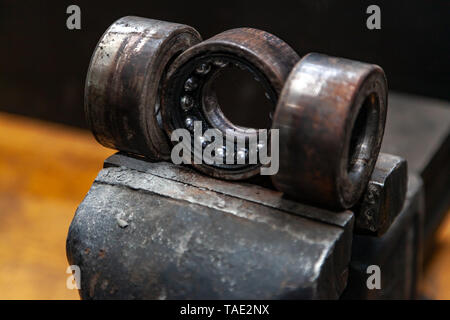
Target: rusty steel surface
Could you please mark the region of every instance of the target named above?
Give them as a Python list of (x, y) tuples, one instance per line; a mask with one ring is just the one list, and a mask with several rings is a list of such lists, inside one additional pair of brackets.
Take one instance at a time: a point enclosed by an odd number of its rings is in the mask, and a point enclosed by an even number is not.
[(408, 176), (406, 160), (400, 157), (384, 153), (380, 153), (373, 172), (365, 190), (357, 206), (353, 210), (356, 216), (355, 223), (355, 232), (365, 234), (370, 234), (380, 236), (387, 231), (403, 207), (406, 194)]
[[(321, 298), (338, 298), (345, 288), (350, 254), (353, 224), (353, 214), (341, 213), (348, 218), (335, 222), (331, 218), (335, 213), (329, 212), (330, 222), (324, 222), (324, 214), (321, 209), (316, 219), (313, 208), (303, 216), (300, 209), (294, 214), (253, 201), (249, 201), (225, 191), (238, 183), (222, 181), (217, 191), (209, 187), (217, 181), (189, 169), (185, 176), (190, 175), (190, 184), (175, 179), (179, 176), (180, 167), (167, 163), (152, 163), (123, 156), (107, 161), (88, 194), (79, 207), (70, 228), (67, 241), (67, 254), (70, 263), (80, 266), (82, 275), (80, 295), (84, 299), (114, 298), (129, 299), (244, 299)], [(267, 190), (266, 194), (274, 191), (273, 198), (282, 196), (275, 191)], [(251, 186), (240, 184), (241, 191), (249, 187), (253, 191)]]
[[(225, 68), (235, 67), (245, 70), (252, 74), (256, 81), (260, 82), (265, 91), (268, 98), (275, 108), (280, 92), (289, 73), (299, 58), (296, 52), (283, 41), (275, 36), (264, 31), (248, 28), (239, 28), (223, 32), (192, 47), (180, 55), (174, 62), (169, 69), (164, 87), (162, 101), (162, 115), (166, 132), (170, 136), (175, 129), (184, 128), (192, 131), (192, 122), (197, 120), (202, 122), (203, 129), (214, 128), (219, 130), (225, 134), (227, 129), (233, 130), (236, 137), (245, 135), (245, 128), (235, 125), (226, 118), (220, 108), (214, 88), (214, 81)], [(245, 164), (193, 164), (197, 169), (214, 177), (232, 180), (244, 179), (260, 173), (260, 164), (249, 164), (248, 155)], [(236, 159), (239, 154), (234, 144), (234, 150), (225, 149), (224, 153), (232, 153)]]
[[(368, 235), (354, 235), (352, 245), (352, 256), (349, 269), (348, 285), (342, 296), (343, 299), (417, 299), (417, 287), (422, 270), (423, 248), (423, 232), (424, 202), (423, 183), (421, 178), (414, 174), (409, 174), (406, 198), (404, 206), (402, 210), (386, 233), (379, 237)], [(369, 289), (367, 285), (368, 274), (366, 269), (373, 264), (380, 267), (380, 289)]]
[(152, 159), (168, 159), (170, 155), (169, 142), (162, 129), (159, 111), (160, 105), (160, 82), (170, 61), (189, 47), (201, 41), (201, 37), (196, 30), (189, 26), (144, 18), (130, 16), (121, 18), (112, 24), (103, 35), (94, 51), (87, 74), (85, 92), (85, 111), (87, 122), (98, 141), (104, 146), (132, 153), (144, 155)]
[(313, 203), (331, 208), (350, 208), (360, 199), (374, 167), (381, 145), (386, 117), (387, 105), (387, 83), (383, 70), (378, 66), (350, 60), (313, 53), (304, 57), (293, 69), (280, 96), (273, 121), (273, 128), (280, 130), (280, 165), (279, 172), (271, 178), (277, 189), (299, 200)]

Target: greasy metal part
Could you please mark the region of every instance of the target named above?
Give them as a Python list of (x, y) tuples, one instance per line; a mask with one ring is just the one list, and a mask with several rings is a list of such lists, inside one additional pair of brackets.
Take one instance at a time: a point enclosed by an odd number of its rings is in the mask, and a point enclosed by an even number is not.
[(424, 236), (425, 246), (425, 253), (432, 252), (433, 236), (443, 218), (450, 208), (450, 102), (418, 96), (396, 93), (390, 93), (390, 106), (387, 119), (385, 136), (381, 151), (396, 154), (407, 160), (409, 170), (418, 174), (422, 177), (424, 184), (425, 199), (426, 207)]
[[(341, 213), (343, 218), (337, 222), (331, 219), (333, 212), (325, 215), (321, 209), (316, 219), (312, 208), (304, 217), (300, 210), (293, 214), (259, 203), (254, 199), (249, 201), (226, 192), (235, 186), (251, 195), (255, 190), (250, 185), (221, 181), (217, 191), (210, 188), (218, 181), (187, 169), (180, 180), (190, 177), (190, 185), (177, 180), (182, 168), (167, 163), (152, 163), (120, 155), (107, 161), (106, 166), (99, 174), (88, 194), (79, 207), (70, 227), (67, 242), (67, 253), (70, 264), (78, 265), (82, 271), (80, 296), (84, 299), (267, 299), (300, 298), (338, 298), (345, 287), (350, 253), (353, 224), (353, 215), (348, 212)], [(282, 196), (277, 191), (265, 190), (266, 195), (273, 191), (272, 199)], [(330, 222), (323, 222), (324, 216), (330, 217)]]
[[(295, 51), (283, 41), (275, 36), (264, 31), (248, 28), (239, 28), (223, 32), (188, 49), (176, 59), (169, 69), (164, 87), (162, 101), (162, 115), (166, 132), (170, 136), (175, 129), (185, 128), (192, 132), (192, 121), (202, 121), (203, 132), (210, 128), (219, 129), (225, 136), (227, 129), (232, 130), (235, 137), (247, 137), (247, 128), (239, 127), (230, 122), (224, 115), (220, 108), (214, 88), (214, 81), (226, 67), (236, 67), (250, 72), (256, 80), (260, 82), (266, 92), (266, 96), (275, 106), (280, 92), (289, 73), (299, 58)], [(220, 151), (224, 158), (230, 152), (235, 159), (241, 155), (245, 159), (245, 164), (216, 164), (193, 164), (197, 169), (211, 176), (231, 180), (245, 179), (260, 173), (260, 164), (251, 164), (248, 157), (248, 146), (242, 150), (237, 150), (236, 142), (231, 149), (225, 146)], [(204, 143), (201, 148), (205, 148), (208, 144)], [(189, 153), (187, 157), (192, 158)]]
[(201, 38), (197, 31), (189, 26), (144, 18), (130, 16), (121, 18), (112, 24), (103, 35), (93, 53), (87, 75), (85, 91), (85, 112), (87, 121), (98, 142), (107, 147), (146, 156), (153, 159), (168, 159), (170, 155), (170, 145), (166, 136), (161, 127), (159, 110), (160, 106), (160, 80), (164, 77), (167, 67), (174, 58), (189, 47), (201, 41)]
[(373, 172), (365, 190), (358, 204), (353, 210), (356, 216), (355, 221), (355, 233), (370, 234), (380, 236), (386, 232), (403, 207), (406, 194), (408, 176), (407, 171), (407, 164), (406, 160), (400, 157), (384, 153), (380, 153)]
[(272, 176), (272, 181), (279, 190), (296, 199), (335, 209), (352, 207), (359, 199), (366, 186), (374, 167), (380, 148), (383, 135), (387, 108), (387, 82), (383, 71), (379, 66), (313, 53), (307, 55), (295, 66), (287, 80), (279, 99), (275, 113), (272, 127), (279, 130), (280, 147), (279, 152), (279, 172)]
[[(380, 237), (375, 237), (368, 235), (354, 235), (352, 245), (352, 257), (350, 263), (348, 285), (342, 296), (345, 299), (415, 299), (417, 292), (417, 286), (420, 277), (423, 253), (423, 231), (424, 199), (422, 179), (411, 173), (408, 180), (408, 189), (404, 208), (386, 233)], [(371, 289), (367, 286), (368, 278), (374, 274), (370, 269), (368, 273), (368, 266), (379, 266), (381, 284), (379, 289)], [(373, 280), (369, 279), (369, 283), (373, 284)]]

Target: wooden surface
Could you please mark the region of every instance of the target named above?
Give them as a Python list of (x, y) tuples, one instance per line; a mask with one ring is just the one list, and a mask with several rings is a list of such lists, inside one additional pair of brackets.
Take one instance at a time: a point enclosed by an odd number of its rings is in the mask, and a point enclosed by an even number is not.
[[(68, 265), (65, 253), (65, 242), (68, 229), (75, 210), (89, 189), (105, 158), (114, 152), (99, 145), (89, 132), (53, 124), (0, 113), (0, 282), (0, 299), (79, 299), (77, 291), (66, 289), (66, 269)], [(422, 293), (425, 297), (437, 299), (450, 299), (450, 216), (448, 215), (438, 234), (436, 250), (426, 267), (422, 285)]]
[(421, 294), (423, 298), (430, 299), (450, 299), (450, 212), (447, 212), (447, 216), (442, 224), (439, 228), (436, 237), (433, 253), (426, 263), (425, 270), (421, 287)]
[(69, 225), (77, 207), (84, 197), (96, 175), (102, 166), (103, 160), (114, 152), (100, 146), (89, 132), (4, 114), (0, 114), (0, 276), (0, 299), (79, 299), (78, 291), (66, 289), (66, 269), (68, 265), (65, 252), (65, 241)]

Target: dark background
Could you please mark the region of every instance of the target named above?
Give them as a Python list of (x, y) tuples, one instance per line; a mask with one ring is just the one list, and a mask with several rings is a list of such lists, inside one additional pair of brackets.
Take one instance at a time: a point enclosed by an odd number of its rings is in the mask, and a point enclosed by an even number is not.
[[(227, 29), (245, 26), (258, 28), (273, 33), (289, 43), (301, 55), (313, 51), (379, 64), (383, 67), (387, 75), (390, 89), (450, 100), (450, 1), (340, 1), (336, 0), (256, 1), (131, 1), (6, 1), (0, 1), (0, 110), (83, 127), (85, 126), (83, 110), (83, 88), (90, 57), (99, 38), (109, 25), (119, 17), (127, 15), (135, 15), (191, 25), (199, 31), (205, 39)], [(81, 7), (81, 30), (67, 30), (66, 25), (66, 9), (71, 3)], [(381, 7), (381, 30), (367, 30), (366, 25), (366, 9), (372, 3)]]

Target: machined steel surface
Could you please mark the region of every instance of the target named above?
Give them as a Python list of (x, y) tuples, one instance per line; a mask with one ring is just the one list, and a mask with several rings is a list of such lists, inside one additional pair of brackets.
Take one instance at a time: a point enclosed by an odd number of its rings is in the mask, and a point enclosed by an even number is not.
[[(241, 183), (219, 182), (189, 169), (162, 162), (154, 163), (122, 155), (116, 155), (105, 162), (105, 168), (100, 172), (87, 196), (79, 207), (70, 228), (67, 243), (67, 253), (70, 264), (77, 264), (81, 270), (81, 287), (80, 294), (83, 299), (113, 298), (134, 299), (235, 299), (338, 298), (345, 287), (350, 253), (354, 215), (347, 210), (339, 213), (317, 210), (302, 205), (287, 208), (279, 192)], [(244, 195), (238, 197), (233, 190), (242, 190)], [(246, 200), (246, 194), (253, 194), (253, 198)], [(279, 209), (276, 204), (277, 197), (280, 201)], [(260, 198), (258, 190), (263, 193)]]
[(372, 234), (378, 236), (380, 236), (386, 232), (402, 209), (403, 207), (406, 194), (408, 176), (407, 169), (407, 164), (406, 160), (400, 157), (384, 153), (380, 153), (373, 172), (361, 199), (357, 205), (353, 210), (355, 213), (355, 232), (360, 233)]
[[(192, 47), (180, 55), (174, 62), (169, 69), (163, 91), (162, 106), (162, 115), (167, 134), (171, 136), (175, 129), (185, 128), (192, 132), (194, 121), (201, 121), (203, 131), (211, 128), (219, 130), (225, 135), (228, 129), (232, 131), (233, 137), (246, 139), (247, 133), (246, 128), (235, 125), (226, 118), (221, 109), (214, 88), (214, 81), (225, 68), (235, 67), (248, 71), (263, 86), (267, 97), (272, 103), (275, 108), (280, 92), (289, 73), (299, 58), (296, 52), (283, 41), (275, 36), (266, 32), (250, 28), (239, 28), (223, 32)], [(230, 149), (224, 142), (224, 150), (221, 146), (220, 154), (224, 158), (229, 154), (236, 159), (233, 164), (226, 163), (198, 164), (193, 164), (197, 169), (214, 177), (231, 180), (245, 179), (260, 173), (260, 163), (252, 164), (248, 159), (248, 146), (239, 151), (235, 142)], [(244, 164), (237, 163), (238, 157), (242, 157)], [(253, 128), (256, 129), (269, 129), (270, 125), (268, 120), (268, 128)], [(200, 148), (206, 148), (206, 141)], [(183, 155), (192, 158), (191, 154)]]
[[(413, 299), (417, 297), (417, 286), (420, 278), (423, 254), (423, 232), (424, 202), (423, 183), (419, 176), (410, 173), (408, 180), (408, 188), (404, 207), (387, 232), (380, 237), (354, 234), (352, 245), (352, 256), (349, 269), (349, 277), (347, 287), (343, 294), (342, 298), (347, 299)], [(368, 272), (368, 266), (378, 266), (380, 273), (380, 287), (369, 289), (367, 281), (374, 271)]]
[(163, 130), (159, 113), (161, 80), (164, 76), (168, 66), (175, 57), (191, 46), (202, 40), (197, 31), (189, 26), (144, 18), (130, 16), (121, 18), (112, 24), (103, 35), (93, 53), (87, 75), (85, 91), (85, 112), (87, 121), (97, 140), (104, 146), (128, 152), (147, 156), (152, 159), (170, 159), (170, 144)]
[(280, 151), (280, 167), (278, 173), (271, 177), (277, 189), (299, 200), (333, 208), (349, 208), (356, 204), (364, 190), (372, 172), (381, 146), (387, 110), (387, 84), (383, 70), (378, 66), (350, 60), (313, 53), (307, 55), (295, 66), (287, 80), (279, 99), (275, 113), (272, 128), (279, 129)]

